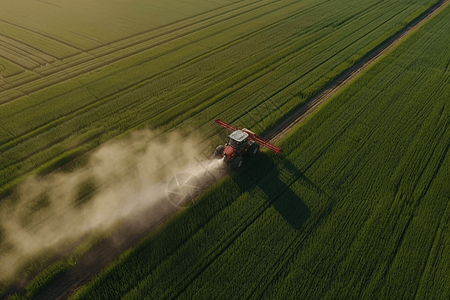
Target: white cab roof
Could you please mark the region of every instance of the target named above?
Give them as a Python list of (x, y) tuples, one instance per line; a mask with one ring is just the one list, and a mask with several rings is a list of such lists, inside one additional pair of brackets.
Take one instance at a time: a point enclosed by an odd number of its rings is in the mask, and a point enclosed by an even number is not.
[(242, 142), (244, 140), (248, 137), (248, 134), (240, 130), (237, 130), (230, 134), (229, 137), (238, 142)]

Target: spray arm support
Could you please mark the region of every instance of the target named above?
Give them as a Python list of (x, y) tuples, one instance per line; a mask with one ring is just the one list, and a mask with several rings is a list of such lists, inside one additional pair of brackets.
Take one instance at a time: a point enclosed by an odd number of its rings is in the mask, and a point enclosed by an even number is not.
[(262, 146), (264, 146), (275, 152), (275, 154), (282, 153), (283, 151), (284, 150), (272, 144), (258, 136), (254, 133), (246, 129), (243, 129), (239, 127), (235, 127), (219, 119), (215, 119), (213, 123), (211, 124), (217, 123), (223, 127), (225, 128), (233, 131), (240, 130), (245, 132), (249, 135), (249, 139), (256, 142)]

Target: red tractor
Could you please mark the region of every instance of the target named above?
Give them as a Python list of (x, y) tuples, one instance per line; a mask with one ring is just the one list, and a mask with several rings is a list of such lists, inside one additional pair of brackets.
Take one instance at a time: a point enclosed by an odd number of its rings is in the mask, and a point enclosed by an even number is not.
[(244, 155), (247, 155), (251, 157), (255, 156), (260, 151), (260, 146), (265, 146), (275, 152), (275, 154), (282, 153), (282, 149), (257, 136), (256, 134), (249, 130), (244, 128), (237, 128), (224, 122), (217, 118), (213, 123), (217, 123), (225, 128), (234, 131), (229, 136), (227, 143), (219, 146), (215, 149), (214, 154), (216, 158), (223, 157), (223, 161), (229, 165), (230, 165), (233, 170), (237, 170), (241, 168), (243, 163)]

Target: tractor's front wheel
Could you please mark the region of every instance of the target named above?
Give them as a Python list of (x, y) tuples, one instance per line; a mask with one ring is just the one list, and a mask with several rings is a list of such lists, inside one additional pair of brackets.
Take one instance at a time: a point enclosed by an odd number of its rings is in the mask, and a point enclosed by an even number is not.
[(219, 145), (214, 151), (214, 157), (217, 158), (217, 159), (222, 157), (223, 152), (225, 148), (223, 145)]
[(252, 144), (248, 149), (248, 153), (250, 157), (252, 157), (258, 154), (258, 153), (260, 149), (260, 145), (256, 142)]
[(241, 157), (236, 157), (234, 162), (232, 163), (232, 167), (233, 171), (237, 171), (242, 167), (243, 163), (243, 158)]

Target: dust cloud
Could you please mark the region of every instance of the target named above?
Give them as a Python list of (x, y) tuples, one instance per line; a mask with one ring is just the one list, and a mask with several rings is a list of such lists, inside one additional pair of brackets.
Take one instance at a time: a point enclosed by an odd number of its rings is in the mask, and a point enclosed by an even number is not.
[(128, 138), (108, 142), (92, 153), (86, 165), (70, 173), (57, 172), (43, 177), (31, 177), (17, 188), (15, 205), (0, 203), (0, 228), (1, 232), (0, 253), (0, 282), (22, 275), (18, 268), (26, 260), (43, 251), (53, 251), (78, 242), (90, 234), (105, 231), (124, 221), (146, 223), (159, 218), (164, 214), (171, 213), (184, 206), (196, 196), (204, 188), (224, 174), (220, 166), (220, 160), (200, 160), (199, 150), (200, 140), (193, 138), (183, 138), (175, 132), (160, 138), (150, 131), (133, 132)]

